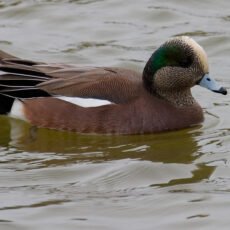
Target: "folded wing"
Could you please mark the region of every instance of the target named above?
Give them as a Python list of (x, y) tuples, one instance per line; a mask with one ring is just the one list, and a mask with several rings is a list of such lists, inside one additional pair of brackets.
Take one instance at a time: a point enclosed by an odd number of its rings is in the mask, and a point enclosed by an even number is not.
[(0, 52), (0, 94), (12, 97), (22, 98), (26, 98), (54, 96), (60, 96), (92, 98), (108, 100), (114, 103), (125, 103), (133, 99), (138, 96), (138, 92), (141, 86), (141, 75), (131, 70), (116, 68), (92, 67), (80, 67), (75, 65), (59, 64), (48, 64), (27, 60), (19, 59), (1, 51)]

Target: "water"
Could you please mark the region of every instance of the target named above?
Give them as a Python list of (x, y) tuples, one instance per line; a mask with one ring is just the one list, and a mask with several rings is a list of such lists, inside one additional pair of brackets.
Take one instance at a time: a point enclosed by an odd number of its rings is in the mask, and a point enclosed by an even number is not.
[[(229, 96), (218, 95), (196, 86), (192, 92), (204, 109), (205, 121), (201, 127), (156, 135), (126, 136), (80, 135), (43, 129), (38, 129), (23, 122), (0, 116), (0, 230), (40, 229), (44, 230), (83, 229), (117, 230), (130, 228), (135, 230), (166, 229), (229, 229), (230, 193), (230, 119)], [(153, 0), (132, 1), (110, 0), (30, 0), (26, 1), (14, 0), (0, 1), (0, 48), (21, 57), (49, 62), (79, 63), (83, 65), (112, 66), (126, 67), (141, 71), (146, 61), (154, 49), (170, 37), (183, 34), (191, 36), (205, 48), (209, 57), (211, 75), (229, 89), (230, 23), (229, 1), (225, 0), (184, 1), (180, 0), (167, 1)]]

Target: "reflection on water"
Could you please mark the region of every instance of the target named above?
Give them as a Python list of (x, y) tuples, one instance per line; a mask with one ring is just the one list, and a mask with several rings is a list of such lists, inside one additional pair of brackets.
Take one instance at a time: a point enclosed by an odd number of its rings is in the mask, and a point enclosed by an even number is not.
[[(39, 158), (39, 168), (48, 167), (63, 166), (77, 162), (88, 162), (95, 163), (117, 161), (127, 159), (148, 162), (160, 162), (164, 164), (192, 164), (199, 156), (199, 148), (193, 134), (189, 129), (176, 132), (165, 133), (156, 135), (131, 135), (127, 136), (99, 135), (82, 135), (69, 132), (62, 132), (51, 130), (37, 128), (18, 120), (2, 118), (6, 120), (5, 125), (0, 134), (6, 145), (10, 145), (10, 148), (16, 148), (19, 153), (24, 152), (28, 152), (23, 159), (20, 153), (20, 163), (29, 162), (28, 155), (32, 158), (31, 163), (35, 164), (36, 169), (36, 158), (33, 158), (33, 153), (47, 153), (48, 157), (45, 156), (41, 164), (41, 155)], [(191, 169), (192, 176), (188, 178), (175, 179), (158, 186), (165, 186), (198, 182), (208, 178), (216, 167), (200, 164), (196, 167)], [(49, 153), (53, 153), (53, 160)]]
[[(229, 220), (230, 160), (229, 152), (230, 146), (229, 96), (224, 97), (196, 87), (192, 92), (204, 109), (206, 119), (201, 127), (156, 135), (109, 136), (97, 135), (85, 135), (35, 128), (23, 122), (1, 116), (0, 121), (0, 229), (45, 229), (87, 229), (100, 230), (133, 228), (149, 230), (154, 228), (163, 229), (228, 229)], [(229, 1), (225, 0), (182, 1), (178, 0), (169, 1), (151, 0), (138, 1), (104, 0), (2, 0), (0, 4), (0, 48), (21, 57), (49, 62), (76, 63), (80, 65), (119, 66), (141, 71), (154, 49), (171, 36), (190, 35), (206, 49), (209, 59), (211, 75), (228, 88), (230, 84), (229, 77), (230, 67), (229, 63), (230, 49), (229, 43), (230, 31)]]

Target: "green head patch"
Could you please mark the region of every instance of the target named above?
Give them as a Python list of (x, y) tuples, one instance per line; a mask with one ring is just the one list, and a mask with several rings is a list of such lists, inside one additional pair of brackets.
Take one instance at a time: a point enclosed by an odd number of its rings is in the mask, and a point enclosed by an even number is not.
[(164, 67), (171, 66), (176, 66), (180, 67), (185, 68), (189, 67), (192, 64), (193, 60), (193, 52), (191, 48), (192, 47), (187, 46), (187, 45), (180, 42), (176, 42), (172, 43), (168, 42), (169, 43), (166, 43), (155, 51), (145, 66), (143, 75), (146, 86), (151, 87), (150, 86), (153, 81), (154, 76), (157, 71)]

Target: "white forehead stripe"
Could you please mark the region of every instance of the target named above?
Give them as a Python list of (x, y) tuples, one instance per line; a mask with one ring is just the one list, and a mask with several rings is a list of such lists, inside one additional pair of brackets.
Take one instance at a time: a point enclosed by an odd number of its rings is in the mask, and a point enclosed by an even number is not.
[(200, 62), (200, 63), (203, 67), (205, 72), (209, 72), (208, 61), (207, 55), (203, 48), (194, 40), (191, 38), (187, 36), (182, 36), (182, 40), (184, 41), (192, 47), (196, 54)]

